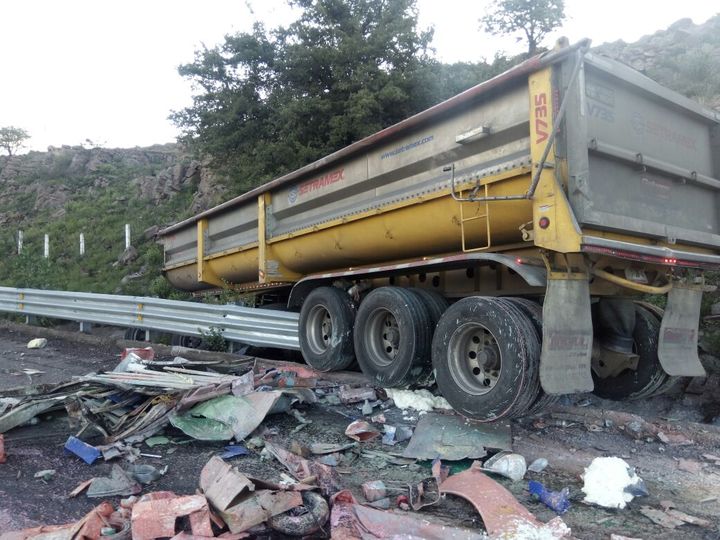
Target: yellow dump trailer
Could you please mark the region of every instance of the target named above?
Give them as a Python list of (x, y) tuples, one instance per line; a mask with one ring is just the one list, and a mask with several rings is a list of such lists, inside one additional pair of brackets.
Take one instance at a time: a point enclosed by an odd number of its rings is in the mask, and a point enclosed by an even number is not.
[[(289, 309), (300, 310), (300, 344), (305, 361), (320, 370), (343, 369), (357, 361), (363, 372), (384, 386), (405, 386), (435, 380), (442, 394), (463, 414), (485, 421), (521, 415), (552, 402), (559, 394), (592, 391), (609, 398), (641, 398), (665, 391), (680, 377), (704, 374), (697, 353), (697, 332), (704, 270), (720, 266), (720, 217), (717, 210), (720, 179), (720, 117), (619, 63), (589, 53), (585, 43), (539, 55), (486, 82), (350, 146), (161, 232), (167, 278), (177, 287), (191, 292), (227, 286), (261, 295), (271, 292), (284, 296)], [(665, 312), (640, 300), (646, 293), (668, 295)]]

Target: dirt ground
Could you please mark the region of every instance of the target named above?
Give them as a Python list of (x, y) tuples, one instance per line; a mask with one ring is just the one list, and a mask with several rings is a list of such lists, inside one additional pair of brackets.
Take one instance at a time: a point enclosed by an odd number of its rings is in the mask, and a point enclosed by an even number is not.
[[(632, 436), (631, 427), (609, 424), (591, 429), (586, 423), (561, 420), (550, 413), (522, 420), (513, 424), (513, 448), (530, 462), (537, 457), (545, 457), (551, 465), (540, 474), (528, 472), (524, 480), (518, 482), (497, 478), (519, 501), (544, 522), (556, 516), (554, 512), (532, 498), (527, 489), (527, 480), (539, 480), (552, 490), (570, 489), (572, 505), (562, 518), (572, 529), (574, 536), (581, 539), (609, 539), (612, 533), (643, 539), (720, 539), (720, 464), (702, 454), (720, 455), (720, 429), (709, 423), (699, 427), (693, 444), (683, 445), (664, 444), (656, 438)], [(59, 524), (79, 519), (101, 501), (84, 497), (68, 498), (68, 493), (81, 482), (93, 477), (109, 475), (112, 463), (99, 461), (90, 466), (64, 451), (63, 445), (71, 431), (62, 413), (43, 416), (38, 424), (14, 429), (4, 435), (8, 462), (0, 465), (0, 532), (45, 524)], [(0, 328), (0, 391), (19, 386), (64, 381), (73, 376), (116, 366), (119, 352), (110, 339), (105, 347), (51, 337), (45, 349), (29, 350), (25, 346), (32, 333), (32, 327), (20, 331)], [(698, 391), (628, 403), (606, 402), (588, 394), (564, 399), (557, 410), (588, 411), (606, 409), (641, 414), (645, 420), (685, 424), (712, 420), (713, 399)], [(636, 468), (651, 495), (633, 500), (625, 510), (609, 510), (583, 503), (581, 473), (596, 456), (619, 456)], [(179, 494), (193, 494), (197, 489), (200, 471), (209, 458), (222, 452), (223, 443), (200, 443), (170, 428), (164, 433), (180, 443), (149, 448), (141, 444), (141, 451), (161, 457), (142, 457), (139, 462), (168, 467), (167, 474), (143, 491), (172, 490)], [(303, 413), (312, 423), (293, 435), (299, 421), (287, 414), (269, 416), (260, 428), (268, 439), (287, 447), (294, 441), (307, 445), (314, 443), (349, 443), (344, 431), (350, 421), (363, 416), (357, 405), (316, 405), (300, 407)], [(420, 462), (407, 466), (391, 465), (378, 458), (359, 457), (350, 467), (339, 467), (343, 484), (361, 498), (360, 484), (371, 479), (399, 485), (420, 481), (430, 474), (429, 463)], [(419, 511), (428, 520), (471, 528), (483, 528), (478, 512), (465, 500), (449, 496), (438, 504)], [(643, 506), (661, 509), (661, 501), (671, 501), (678, 510), (712, 521), (712, 527), (700, 527), (687, 524), (673, 530), (656, 525), (638, 511)], [(233, 459), (232, 463), (247, 475), (278, 481), (281, 468), (275, 461), (262, 459), (258, 451)], [(386, 413), (389, 424), (414, 424), (419, 415), (390, 408)], [(47, 482), (32, 476), (42, 469), (56, 469), (56, 476)], [(363, 444), (364, 449), (389, 451), (378, 439)], [(470, 461), (452, 463), (453, 473), (469, 466)], [(21, 370), (34, 369), (44, 373), (29, 376)], [(391, 450), (399, 452), (406, 443), (400, 443)]]

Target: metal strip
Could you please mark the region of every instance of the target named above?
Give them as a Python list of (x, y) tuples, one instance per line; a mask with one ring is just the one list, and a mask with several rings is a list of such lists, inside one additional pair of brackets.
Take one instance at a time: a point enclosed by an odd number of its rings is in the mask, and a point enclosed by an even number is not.
[[(587, 235), (582, 237), (582, 251), (592, 251), (591, 248), (595, 247), (624, 252), (634, 253), (662, 259), (674, 259), (678, 261), (697, 263), (704, 265), (709, 265), (720, 266), (720, 256), (700, 253), (676, 250), (661, 246), (651, 246), (598, 237), (588, 236)], [(623, 258), (621, 254), (617, 254), (618, 257)]]
[(228, 305), (213, 305), (145, 297), (115, 295), (0, 287), (0, 312), (28, 314), (82, 322), (89, 322), (122, 327), (134, 327), (183, 335), (199, 336), (213, 328), (221, 329), (223, 337), (228, 340), (256, 346), (285, 348), (299, 350), (298, 329), (299, 314), (290, 312), (260, 309)]

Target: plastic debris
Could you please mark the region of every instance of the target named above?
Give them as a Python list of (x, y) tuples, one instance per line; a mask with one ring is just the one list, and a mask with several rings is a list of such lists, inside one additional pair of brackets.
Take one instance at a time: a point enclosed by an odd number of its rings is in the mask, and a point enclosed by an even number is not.
[(153, 436), (149, 437), (144, 441), (147, 446), (151, 448), (157, 446), (169, 444), (171, 442), (169, 438), (165, 436)]
[(590, 503), (609, 508), (623, 509), (634, 497), (648, 495), (643, 480), (636, 474), (635, 470), (622, 459), (617, 457), (597, 457), (591, 462), (590, 466), (586, 468), (583, 476), (584, 484), (582, 490), (585, 494), (584, 502)]
[(37, 472), (34, 474), (34, 478), (44, 480), (42, 481), (47, 481), (51, 480), (55, 477), (56, 473), (56, 469), (45, 469), (47, 470), (42, 470)]
[(162, 477), (167, 470), (167, 466), (160, 469), (148, 464), (134, 464), (129, 466), (126, 471), (129, 476), (141, 484), (146, 485), (155, 481)]
[(224, 451), (219, 457), (222, 459), (228, 459), (249, 454), (249, 451), (244, 446), (237, 444), (239, 445), (231, 445), (225, 446)]
[(64, 447), (66, 450), (74, 454), (88, 464), (94, 463), (97, 459), (101, 457), (102, 452), (93, 446), (88, 444), (73, 436), (70, 436), (67, 440)]
[(396, 444), (395, 438), (396, 430), (395, 426), (390, 425), (386, 424), (384, 427), (384, 433), (382, 439), (382, 444), (387, 445), (391, 445), (391, 446)]
[(357, 420), (348, 425), (345, 432), (347, 436), (357, 441), (362, 442), (368, 441), (380, 436), (380, 433), (376, 430), (367, 422), (363, 420)]
[(387, 397), (393, 399), (396, 407), (403, 409), (411, 408), (415, 410), (428, 412), (434, 409), (440, 409), (451, 410), (452, 408), (445, 398), (439, 396), (435, 396), (426, 389), (414, 390), (386, 389)]
[(548, 465), (548, 460), (544, 458), (536, 458), (527, 468), (528, 471), (536, 473), (541, 473)]
[(528, 485), (530, 493), (547, 506), (559, 514), (565, 513), (570, 508), (569, 493), (569, 488), (565, 487), (560, 491), (549, 491), (542, 483), (535, 481), (530, 481)]
[(486, 461), (483, 466), (483, 470), (502, 475), (514, 481), (522, 480), (527, 470), (526, 459), (520, 454), (502, 452), (495, 455)]
[(47, 339), (45, 338), (37, 338), (30, 340), (27, 344), (27, 348), (30, 349), (41, 349), (46, 347), (47, 345)]

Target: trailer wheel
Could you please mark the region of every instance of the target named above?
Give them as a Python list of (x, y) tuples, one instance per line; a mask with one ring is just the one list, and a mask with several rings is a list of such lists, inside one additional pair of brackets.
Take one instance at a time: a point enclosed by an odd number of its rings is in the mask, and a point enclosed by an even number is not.
[(441, 393), (456, 410), (464, 415), (482, 422), (489, 422), (523, 415), (537, 397), (540, 346), (532, 324), (528, 318), (508, 302), (488, 297), (466, 297), (450, 307), (440, 320), (432, 343), (432, 357), (436, 380)]
[(355, 321), (356, 309), (351, 297), (342, 290), (336, 287), (319, 287), (312, 291), (303, 302), (299, 320), (299, 338), (302, 355), (306, 362), (313, 368), (324, 372), (344, 369), (350, 366), (355, 358), (353, 347), (353, 326)]
[(639, 356), (637, 369), (627, 369), (615, 376), (602, 378), (593, 371), (594, 387), (594, 393), (600, 397), (614, 400), (631, 399), (640, 399), (648, 397), (660, 389), (667, 380), (667, 376), (660, 365), (658, 358), (658, 343), (660, 324), (655, 316), (647, 310), (637, 305), (635, 311), (636, 318), (635, 329), (633, 333), (633, 349)]
[(126, 329), (124, 335), (125, 340), (145, 342), (146, 341), (146, 330), (142, 328), (137, 328), (131, 327)]
[(202, 337), (194, 336), (181, 335), (173, 334), (171, 338), (171, 346), (179, 346), (188, 348), (199, 349), (202, 347), (203, 343)]
[(428, 376), (430, 372), (430, 350), (432, 338), (432, 328), (430, 316), (425, 305), (418, 296), (402, 288), (389, 286), (376, 289), (369, 293), (360, 305), (355, 328), (355, 349), (359, 366), (365, 375), (385, 387), (393, 387), (406, 386)]
[[(503, 299), (511, 302), (523, 312), (530, 320), (535, 330), (539, 343), (542, 343), (542, 306), (536, 302), (525, 298), (513, 297), (504, 297)], [(537, 397), (526, 413), (530, 415), (539, 413), (547, 409), (559, 401), (561, 396), (548, 394), (539, 387)]]
[(427, 309), (433, 330), (434, 330), (442, 315), (449, 306), (449, 303), (445, 297), (436, 292), (420, 288), (410, 288), (405, 290), (407, 290), (418, 297), (423, 303)]
[[(677, 376), (671, 376), (666, 374), (666, 381), (656, 390), (650, 395), (655, 396), (663, 395), (668, 393), (685, 380), (687, 379), (687, 377)], [(655, 318), (660, 325), (665, 312), (663, 309), (649, 302), (641, 301), (634, 302), (639, 306), (648, 310)]]

